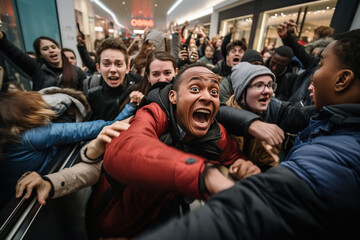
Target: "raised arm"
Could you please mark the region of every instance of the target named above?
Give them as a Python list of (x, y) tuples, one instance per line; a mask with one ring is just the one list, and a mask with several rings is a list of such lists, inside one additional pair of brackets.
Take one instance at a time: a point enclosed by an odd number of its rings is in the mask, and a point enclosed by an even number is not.
[(89, 71), (92, 73), (97, 71), (96, 66), (96, 61), (92, 59), (90, 55), (87, 50), (84, 40), (81, 38), (81, 34), (79, 32), (77, 35), (77, 48), (80, 55), (82, 61), (85, 66), (88, 67)]
[(277, 28), (277, 32), (280, 37), (282, 40), (284, 45), (289, 46), (294, 52), (295, 56), (299, 59), (306, 69), (308, 69), (314, 66), (318, 62), (318, 58), (312, 56), (306, 52), (303, 46), (298, 43), (296, 37), (294, 33), (294, 30), (296, 25), (292, 20), (279, 24)]
[(31, 77), (33, 76), (35, 72), (37, 67), (36, 66), (41, 63), (39, 63), (34, 59), (30, 58), (25, 52), (18, 48), (14, 45), (6, 38), (6, 34), (5, 33), (0, 31), (0, 48), (7, 57), (8, 57), (18, 66), (27, 74)]

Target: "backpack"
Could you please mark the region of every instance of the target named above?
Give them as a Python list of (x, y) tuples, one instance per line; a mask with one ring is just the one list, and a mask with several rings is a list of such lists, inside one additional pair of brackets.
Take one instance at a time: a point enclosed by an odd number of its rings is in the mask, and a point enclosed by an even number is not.
[(101, 77), (102, 77), (100, 73), (96, 72), (94, 74), (83, 81), (83, 91), (86, 97), (88, 98), (89, 91), (94, 88), (100, 86), (101, 86)]

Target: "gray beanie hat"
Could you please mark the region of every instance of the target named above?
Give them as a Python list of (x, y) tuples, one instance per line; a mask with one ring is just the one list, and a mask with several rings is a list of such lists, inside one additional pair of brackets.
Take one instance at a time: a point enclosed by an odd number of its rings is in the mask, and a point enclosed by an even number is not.
[(234, 90), (235, 98), (237, 100), (239, 100), (243, 92), (253, 79), (259, 76), (264, 75), (270, 75), (275, 83), (276, 78), (274, 74), (271, 71), (271, 70), (266, 67), (262, 65), (254, 65), (247, 62), (241, 62), (232, 68), (231, 78), (231, 82)]
[(152, 30), (148, 32), (148, 33), (145, 37), (145, 41), (147, 40), (151, 41), (154, 45), (155, 49), (155, 51), (165, 51), (165, 34), (156, 30)]

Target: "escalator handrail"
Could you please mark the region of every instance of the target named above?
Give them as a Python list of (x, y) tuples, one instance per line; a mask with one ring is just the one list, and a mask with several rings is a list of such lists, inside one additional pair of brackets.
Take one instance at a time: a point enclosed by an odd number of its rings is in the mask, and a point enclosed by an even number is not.
[[(25, 199), (25, 194), (20, 201), (17, 198), (16, 201), (19, 201), (3, 223), (1, 224), (0, 231), (0, 239), (2, 239), (3, 235), (7, 235), (6, 239), (13, 239), (16, 233), (18, 235), (20, 229), (25, 229), (24, 233), (21, 235), (24, 236), (27, 230), (31, 225), (37, 214), (40, 210), (42, 206), (37, 201), (37, 196), (35, 190), (29, 199)], [(71, 152), (65, 158), (61, 157), (62, 153), (69, 150), (68, 146), (64, 151), (63, 149), (55, 156), (56, 162), (50, 165), (50, 169), (47, 173), (51, 173), (59, 171), (74, 164), (75, 160), (79, 157), (80, 150), (83, 145), (82, 143), (78, 143), (72, 146)], [(30, 221), (28, 221), (28, 226), (24, 226), (26, 218), (29, 218), (29, 213), (36, 211), (36, 214), (30, 216)], [(61, 161), (60, 162), (61, 158), (66, 160)], [(11, 227), (11, 230), (6, 228)]]

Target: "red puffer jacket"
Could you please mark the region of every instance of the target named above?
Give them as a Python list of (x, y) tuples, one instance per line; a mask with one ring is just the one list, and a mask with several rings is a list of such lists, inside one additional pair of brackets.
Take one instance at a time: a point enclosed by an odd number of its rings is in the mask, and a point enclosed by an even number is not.
[[(157, 220), (158, 216), (170, 209), (177, 197), (181, 194), (194, 198), (201, 199), (202, 195), (199, 191), (199, 179), (205, 167), (206, 158), (181, 151), (165, 144), (159, 140), (159, 136), (167, 132), (169, 124), (166, 114), (156, 102), (140, 108), (132, 121), (130, 128), (108, 144), (104, 158), (103, 167), (112, 178), (126, 186), (121, 194), (113, 194), (110, 200), (104, 202), (104, 196), (109, 194), (109, 189), (113, 190), (103, 173), (98, 183), (94, 189), (90, 201), (90, 225), (89, 225), (92, 236), (113, 236), (132, 237)], [(221, 165), (229, 166), (238, 158), (246, 159), (224, 128), (220, 124), (221, 137), (217, 145), (222, 151), (219, 161)]]

